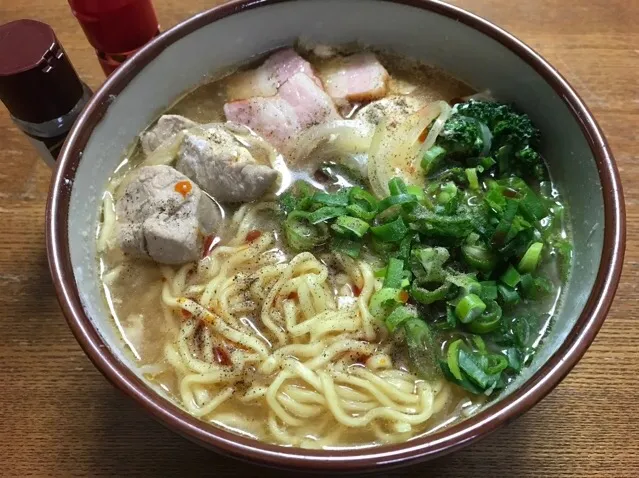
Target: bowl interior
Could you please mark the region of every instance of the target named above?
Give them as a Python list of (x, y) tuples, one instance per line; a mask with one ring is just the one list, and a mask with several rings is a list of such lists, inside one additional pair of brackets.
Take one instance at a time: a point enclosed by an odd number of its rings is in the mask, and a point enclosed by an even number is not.
[(103, 191), (110, 175), (135, 137), (165, 108), (184, 92), (200, 83), (209, 75), (277, 47), (291, 44), (300, 37), (322, 43), (346, 43), (354, 41), (387, 49), (440, 67), (479, 90), (488, 89), (500, 100), (512, 101), (529, 114), (542, 131), (544, 148), (551, 172), (568, 204), (574, 239), (574, 265), (554, 327), (531, 367), (514, 383), (515, 389), (528, 379), (558, 348), (570, 332), (586, 302), (594, 283), (602, 253), (604, 216), (603, 196), (596, 164), (587, 141), (567, 105), (538, 72), (507, 47), (463, 23), (430, 11), (402, 4), (369, 0), (312, 0), (303, 2), (284, 2), (242, 11), (207, 25), (204, 17), (200, 18), (201, 27), (166, 48), (137, 74), (119, 94), (108, 98), (109, 107), (88, 141), (73, 184), (69, 213), (69, 246), (75, 279), (86, 313), (105, 342), (120, 361), (135, 370), (132, 358), (124, 352), (100, 290), (94, 237)]

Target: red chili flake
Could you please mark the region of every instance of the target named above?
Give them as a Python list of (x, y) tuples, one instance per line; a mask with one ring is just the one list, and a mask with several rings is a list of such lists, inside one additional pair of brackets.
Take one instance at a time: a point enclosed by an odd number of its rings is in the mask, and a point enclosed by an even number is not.
[(191, 317), (192, 317), (192, 315), (188, 310), (182, 309), (181, 308), (181, 313), (184, 318), (187, 319)]
[(191, 192), (192, 188), (192, 183), (189, 181), (184, 180), (186, 181), (180, 181), (176, 183), (174, 189), (185, 198)]
[(290, 300), (294, 300), (298, 299), (298, 295), (297, 292), (294, 291), (290, 293), (289, 294), (287, 298)]
[(420, 135), (418, 139), (420, 143), (426, 142), (425, 141), (429, 132), (429, 128), (426, 128)]
[(202, 257), (204, 258), (208, 256), (215, 248), (220, 242), (222, 240), (218, 237), (213, 235), (212, 235), (205, 237), (205, 238), (203, 242), (203, 252)]
[(518, 193), (512, 189), (506, 188), (502, 191), (502, 195), (506, 197), (513, 198), (517, 197), (518, 195)]
[(223, 366), (231, 366), (233, 365), (230, 354), (225, 347), (222, 346), (218, 347), (214, 347), (213, 350), (215, 357), (216, 361)]
[(249, 232), (248, 232), (246, 236), (246, 242), (249, 243), (254, 241), (258, 239), (262, 234), (262, 232), (258, 230), (253, 230)]
[(405, 303), (408, 301), (409, 297), (409, 295), (407, 291), (402, 290), (402, 291), (399, 292), (398, 297), (398, 298), (400, 302)]
[(355, 285), (352, 285), (352, 290), (355, 297), (359, 297), (361, 293), (362, 289), (359, 287)]

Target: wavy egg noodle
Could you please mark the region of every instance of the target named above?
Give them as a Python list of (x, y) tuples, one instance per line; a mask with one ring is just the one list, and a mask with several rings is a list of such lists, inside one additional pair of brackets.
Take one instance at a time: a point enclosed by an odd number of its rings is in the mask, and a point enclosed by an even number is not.
[[(397, 442), (420, 430), (432, 415), (441, 411), (446, 402), (447, 390), (443, 383), (427, 383), (408, 372), (394, 367), (393, 360), (382, 340), (386, 335), (369, 312), (368, 301), (378, 285), (370, 265), (338, 256), (348, 281), (360, 291), (359, 296), (338, 306), (340, 298), (329, 284), (329, 267), (311, 253), (301, 253), (289, 258), (278, 247), (274, 232), (265, 232), (247, 244), (246, 237), (260, 215), (274, 209), (274, 203), (260, 203), (241, 207), (232, 217), (230, 227), (236, 234), (197, 264), (188, 264), (179, 268), (162, 266), (162, 303), (174, 321), (181, 322), (175, 340), (165, 343), (163, 360), (172, 366), (177, 376), (180, 403), (191, 414), (222, 425), (217, 414), (229, 400), (260, 411), (265, 415), (263, 438), (278, 443), (308, 447), (334, 446), (351, 429), (365, 429), (380, 443)], [(227, 418), (228, 410), (224, 409), (219, 416)]]

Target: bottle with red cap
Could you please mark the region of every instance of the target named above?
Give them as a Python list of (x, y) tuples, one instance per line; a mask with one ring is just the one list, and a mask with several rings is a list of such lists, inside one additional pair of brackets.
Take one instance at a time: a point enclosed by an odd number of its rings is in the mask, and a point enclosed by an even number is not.
[(53, 166), (70, 129), (90, 98), (91, 91), (80, 79), (51, 27), (45, 23), (28, 19), (21, 19), (0, 26), (0, 100), (5, 104), (15, 124), (25, 133), (47, 164)]
[(68, 0), (74, 15), (78, 20), (91, 44), (95, 49), (102, 68), (107, 75), (111, 73), (145, 44), (159, 34), (160, 30), (155, 10), (150, 0)]

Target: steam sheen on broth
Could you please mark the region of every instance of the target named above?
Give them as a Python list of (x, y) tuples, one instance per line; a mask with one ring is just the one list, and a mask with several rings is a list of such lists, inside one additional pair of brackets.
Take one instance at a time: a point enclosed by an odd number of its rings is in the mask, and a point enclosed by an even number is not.
[[(560, 199), (534, 149), (537, 138), (519, 134), (526, 122), (505, 109), (494, 115), (452, 105), (474, 93), (469, 87), (437, 69), (385, 53), (365, 53), (323, 47), (283, 50), (201, 86), (181, 98), (144, 135), (115, 171), (104, 194), (103, 219), (97, 232), (101, 277), (106, 301), (126, 347), (135, 358), (144, 377), (187, 412), (209, 423), (255, 439), (282, 445), (318, 448), (368, 446), (399, 442), (443, 428), (475, 412), (514, 379), (531, 358), (551, 324), (568, 269), (570, 244)], [(461, 102), (476, 109), (484, 104)], [(518, 126), (503, 125), (512, 119)]]

